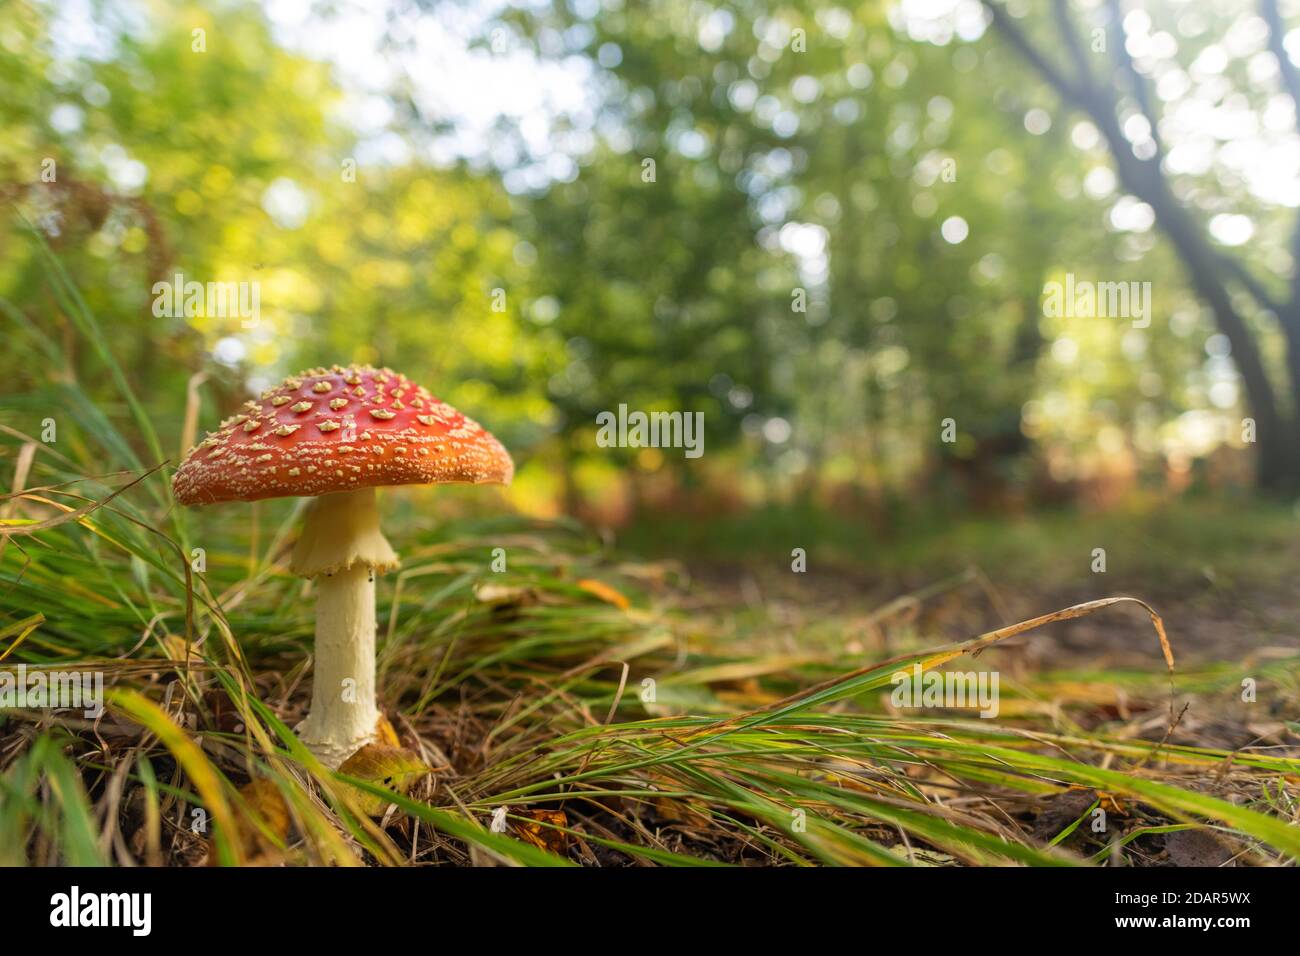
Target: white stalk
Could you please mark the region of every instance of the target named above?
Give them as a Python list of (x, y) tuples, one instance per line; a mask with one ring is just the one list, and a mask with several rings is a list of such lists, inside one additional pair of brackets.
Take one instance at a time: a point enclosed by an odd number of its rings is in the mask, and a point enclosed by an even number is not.
[(346, 570), (317, 578), (317, 609), (312, 699), (308, 718), (297, 728), (300, 738), (322, 762), (333, 769), (374, 738), (379, 715), (375, 700), (375, 643), (376, 623), (374, 571), (358, 564)]
[(379, 714), (376, 702), (375, 665), (376, 612), (375, 607), (375, 572), (396, 566), (396, 558), (379, 528), (373, 488), (324, 496), (313, 503), (290, 566), (296, 573), (314, 578), (317, 596), (312, 700), (308, 717), (296, 728), (301, 739), (323, 763), (333, 769), (366, 744), (375, 741)]

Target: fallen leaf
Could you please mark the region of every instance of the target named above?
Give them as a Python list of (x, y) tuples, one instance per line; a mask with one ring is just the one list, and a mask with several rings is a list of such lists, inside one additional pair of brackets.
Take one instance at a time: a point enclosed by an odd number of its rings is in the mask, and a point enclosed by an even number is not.
[(593, 579), (582, 579), (576, 582), (577, 587), (594, 595), (602, 600), (623, 610), (627, 610), (630, 605), (628, 598), (614, 588), (601, 581)]
[[(278, 866), (284, 859), (284, 845), (288, 842), (291, 820), (289, 810), (280, 788), (271, 780), (262, 778), (254, 780), (240, 789), (239, 794), (244, 806), (249, 812), (238, 816), (237, 821), (238, 837), (245, 851), (246, 865), (261, 866)], [(218, 858), (214, 842), (209, 839), (207, 859), (210, 865), (215, 865)]]
[(520, 823), (513, 823), (512, 827), (519, 838), (541, 849), (558, 854), (565, 852), (569, 842), (569, 834), (554, 828), (555, 826), (568, 827), (567, 818), (563, 810), (535, 809), (521, 811), (520, 815), (528, 817), (528, 821)]
[(290, 819), (289, 810), (280, 788), (270, 779), (256, 779), (240, 789), (240, 793), (247, 806), (261, 817), (272, 835), (280, 842), (286, 841), (289, 833)]
[[(339, 773), (371, 783), (377, 784), (397, 794), (407, 795), (416, 782), (432, 770), (413, 751), (377, 743), (365, 746), (349, 757), (339, 769)], [(389, 802), (378, 795), (358, 790), (353, 794), (357, 811), (373, 817), (382, 816)]]
[(378, 743), (395, 748), (401, 748), (400, 740), (393, 726), (386, 716), (381, 714), (378, 720), (376, 728), (376, 734), (378, 738)]

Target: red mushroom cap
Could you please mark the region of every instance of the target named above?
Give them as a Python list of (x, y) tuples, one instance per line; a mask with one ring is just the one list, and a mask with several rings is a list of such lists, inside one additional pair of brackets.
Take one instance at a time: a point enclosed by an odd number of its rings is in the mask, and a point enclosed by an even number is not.
[(398, 373), (368, 366), (335, 366), (331, 369), (316, 368), (290, 377), (233, 416), (188, 453), (173, 477), (173, 490), (179, 503), (188, 505), (289, 496), (313, 496), (368, 487), (417, 483), (510, 483), (514, 464), (502, 444), (481, 426)]

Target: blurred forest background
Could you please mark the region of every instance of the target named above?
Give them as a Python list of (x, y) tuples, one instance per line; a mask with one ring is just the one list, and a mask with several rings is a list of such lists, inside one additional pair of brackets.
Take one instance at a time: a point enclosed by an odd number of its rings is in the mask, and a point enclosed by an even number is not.
[[(996, 3), (950, 0), (845, 3), (568, 0), (564, 2), (206, 3), (5, 0), (0, 18), (0, 177), (5, 189), (0, 296), (8, 305), (1, 363), (8, 425), (35, 435), (51, 394), (68, 375), (115, 403), (51, 299), (25, 221), (42, 231), (110, 334), (170, 453), (177, 456), (188, 389), (200, 395), (205, 426), (285, 374), (309, 365), (359, 361), (396, 366), (501, 435), (521, 466), (511, 499), (528, 514), (571, 513), (614, 525), (790, 508), (887, 534), (928, 515), (1019, 513), (1066, 504), (1095, 510), (1204, 494), (1289, 502), (1300, 485), (1300, 270), (1297, 4), (1238, 0)], [(597, 447), (595, 415), (623, 403), (633, 409), (704, 412), (705, 454)], [(234, 316), (156, 317), (152, 287), (179, 272), (186, 280), (259, 283), (261, 314), (254, 328)], [(1147, 318), (1053, 316), (1044, 289), (1067, 278), (1150, 285)], [(52, 368), (14, 313), (72, 352), (71, 368)]]

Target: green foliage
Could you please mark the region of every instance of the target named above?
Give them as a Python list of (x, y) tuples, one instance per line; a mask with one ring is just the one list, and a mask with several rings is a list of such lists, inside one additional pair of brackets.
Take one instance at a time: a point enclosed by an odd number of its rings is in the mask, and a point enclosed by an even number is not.
[[(1151, 231), (1117, 231), (1106, 222), (1118, 194), (1083, 186), (1109, 163), (1094, 131), (1064, 112), (994, 35), (940, 41), (875, 4), (850, 12), (817, 4), (749, 2), (720, 9), (671, 0), (590, 11), (564, 4), (507, 11), (483, 28), (554, 61), (588, 60), (594, 72), (596, 114), (584, 123), (556, 118), (556, 150), (570, 149), (577, 171), (528, 190), (478, 159), (448, 167), (422, 159), (442, 128), (394, 88), (384, 156), (347, 121), (360, 102), (327, 65), (282, 48), (255, 5), (149, 7), (147, 25), (100, 13), (101, 50), (56, 43), (57, 9), (20, 2), (0, 44), (0, 95), (11, 104), (0, 160), (7, 200), (0, 295), (49, 341), (72, 332), (12, 211), (38, 225), (112, 335), (114, 352), (159, 423), (161, 446), (174, 457), (180, 406), (194, 375), (207, 427), (255, 390), (302, 366), (351, 360), (391, 363), (491, 425), (525, 461), (524, 474), (576, 504), (585, 460), (614, 465), (633, 481), (661, 470), (687, 485), (716, 466), (686, 467), (680, 456), (594, 450), (594, 415), (618, 407), (705, 412), (706, 447), (773, 489), (849, 483), (883, 495), (926, 479), (967, 491), (983, 481), (1025, 489), (1045, 464), (1053, 481), (1086, 478), (1130, 452), (1160, 476), (1163, 454), (1200, 454), (1218, 438), (1206, 391), (1223, 373), (1200, 349), (1210, 330), (1176, 265)], [(1141, 330), (1120, 322), (1045, 318), (1042, 288), (1067, 273), (1153, 283), (1155, 323)], [(263, 305), (255, 328), (232, 316), (156, 316), (154, 284), (180, 273), (190, 280), (258, 283)], [(0, 370), (21, 394), (73, 377), (98, 401), (110, 395), (79, 352), (60, 370), (9, 349)], [(967, 236), (948, 242), (941, 225), (960, 218)], [(955, 419), (957, 442), (941, 443), (939, 422)], [(518, 134), (499, 123), (499, 146)], [(1218, 26), (1187, 46), (1191, 57)]]

